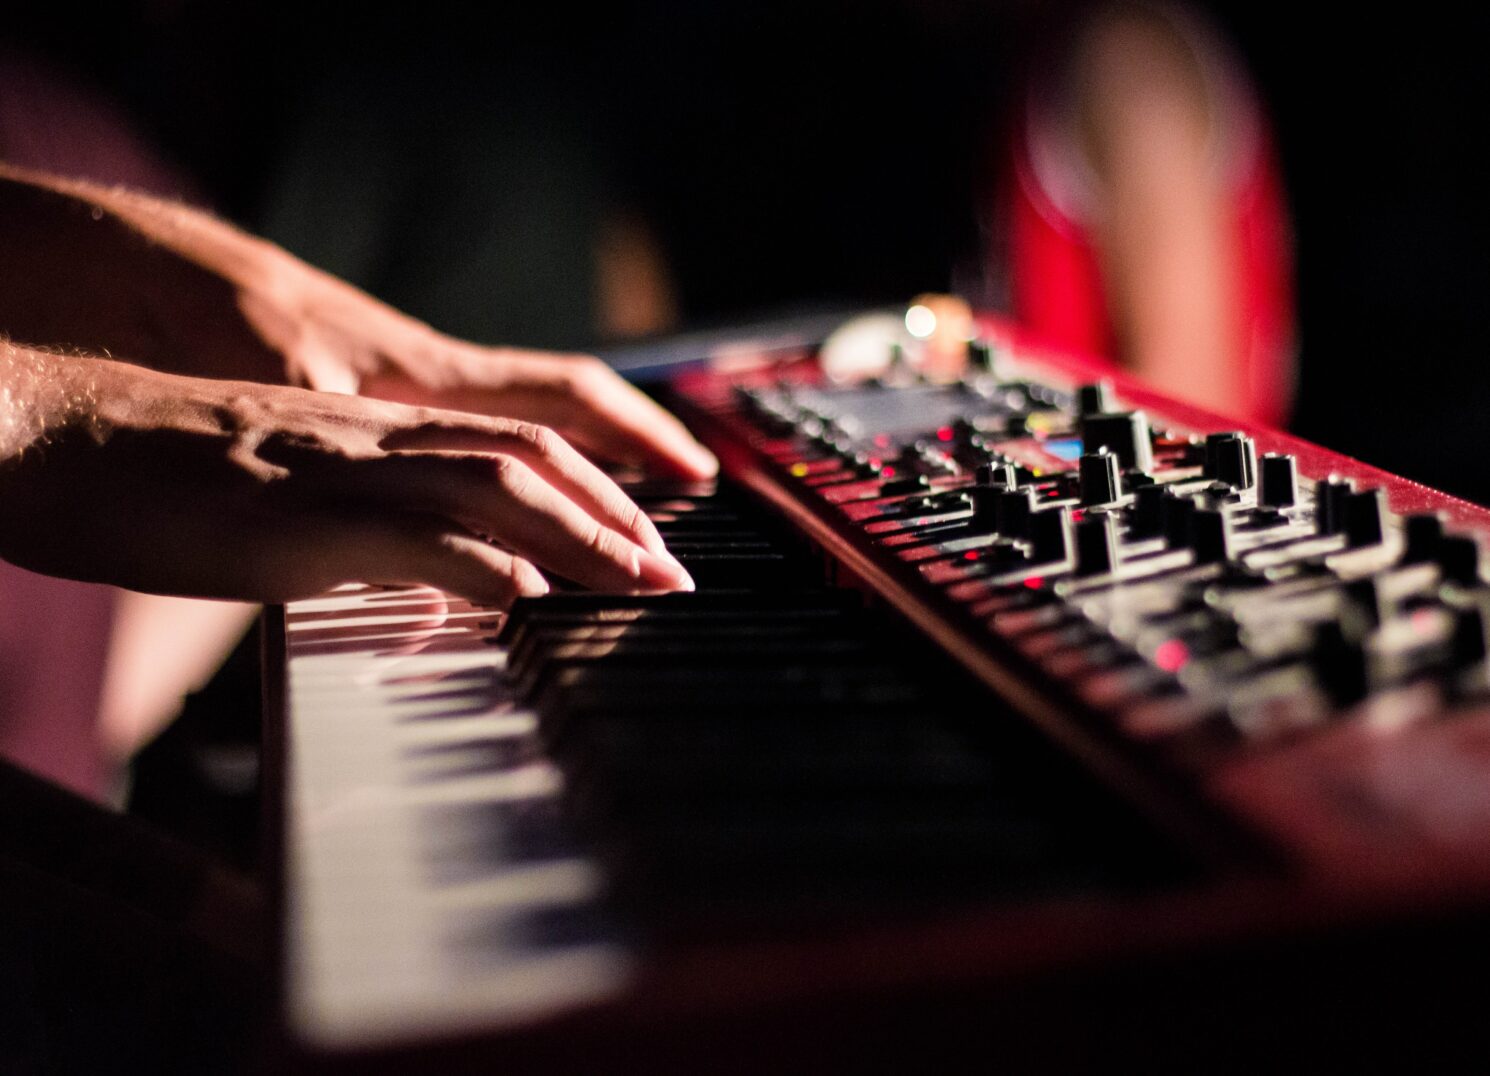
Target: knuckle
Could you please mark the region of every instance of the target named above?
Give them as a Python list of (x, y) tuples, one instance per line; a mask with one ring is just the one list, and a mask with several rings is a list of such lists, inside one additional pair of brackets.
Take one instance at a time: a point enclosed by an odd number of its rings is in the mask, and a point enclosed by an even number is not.
[(650, 533), (655, 532), (655, 528), (644, 512), (630, 498), (625, 498), (619, 507), (618, 515), (626, 529), (634, 533)]
[(589, 397), (602, 390), (612, 375), (610, 369), (600, 359), (590, 356), (584, 356), (567, 363), (564, 378), (565, 385), (572, 394), (582, 397)]
[(593, 520), (586, 525), (586, 530), (582, 537), (585, 547), (596, 557), (604, 560), (623, 564), (627, 562), (625, 543), (615, 532)]
[(520, 501), (530, 490), (533, 479), (532, 471), (515, 458), (508, 456), (498, 456), (491, 464), (491, 476), (499, 488), (511, 497)]
[(560, 437), (551, 429), (545, 426), (534, 424), (525, 424), (523, 437), (534, 452), (545, 458), (551, 458), (563, 451), (564, 443)]
[(501, 450), (520, 453), (529, 452), (542, 455), (548, 443), (545, 438), (546, 428), (535, 423), (524, 421), (514, 421), (503, 426), (496, 435)]

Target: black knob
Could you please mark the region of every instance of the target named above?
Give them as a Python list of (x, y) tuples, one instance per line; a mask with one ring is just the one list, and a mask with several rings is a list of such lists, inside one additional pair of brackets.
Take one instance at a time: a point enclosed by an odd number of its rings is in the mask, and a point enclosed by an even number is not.
[(1474, 586), (1480, 582), (1479, 569), (1480, 550), (1474, 538), (1462, 535), (1446, 535), (1440, 541), (1436, 558), (1444, 580), (1464, 586)]
[(995, 369), (994, 350), (987, 340), (975, 337), (968, 342), (968, 353), (969, 367), (977, 371), (992, 373)]
[(1077, 388), (1076, 397), (1077, 414), (1082, 417), (1104, 413), (1115, 410), (1115, 402), (1112, 395), (1112, 386), (1110, 382), (1101, 381), (1081, 385)]
[(1258, 504), (1263, 507), (1284, 508), (1293, 506), (1297, 501), (1297, 466), (1294, 456), (1268, 453), (1261, 457), (1258, 494)]
[(1449, 660), (1454, 668), (1463, 668), (1485, 661), (1490, 654), (1490, 599), (1483, 595), (1474, 595), (1455, 602), (1452, 607), (1454, 611), (1454, 629), (1451, 637)]
[(1392, 617), (1395, 612), (1395, 605), (1384, 593), (1376, 577), (1368, 576), (1348, 581), (1342, 585), (1343, 600), (1362, 618), (1362, 622), (1373, 627)]
[(1197, 507), (1196, 501), (1188, 496), (1176, 494), (1171, 491), (1167, 493), (1161, 504), (1161, 526), (1166, 545), (1172, 549), (1189, 548), (1193, 539), (1193, 520)]
[(845, 456), (844, 467), (861, 479), (866, 479), (875, 477), (883, 470), (883, 464), (880, 459), (866, 452), (856, 452), (850, 455)]
[(1123, 470), (1153, 471), (1152, 439), (1147, 416), (1141, 411), (1128, 412), (1110, 412), (1082, 415), (1080, 429), (1085, 453), (1094, 453), (1104, 447), (1117, 456)]
[(1002, 462), (1000, 463), (989, 463), (979, 466), (975, 473), (975, 483), (980, 486), (1000, 487), (1012, 489), (1018, 485), (1017, 468), (1012, 463)]
[(1232, 556), (1232, 533), (1230, 517), (1224, 510), (1210, 508), (1195, 508), (1190, 514), (1190, 543), (1197, 564), (1222, 563), (1229, 561)]
[(1021, 489), (998, 490), (994, 495), (994, 515), (996, 532), (1005, 537), (1024, 538), (1029, 536), (1029, 524), (1035, 509), (1035, 491), (1028, 487)]
[(1372, 627), (1363, 612), (1347, 603), (1338, 619), (1321, 623), (1315, 630), (1313, 644), (1309, 659), (1320, 685), (1338, 705), (1348, 705), (1360, 700), (1368, 693), (1370, 685), (1369, 664), (1364, 642)]
[(868, 460), (862, 461), (845, 462), (834, 476), (838, 478), (847, 477), (858, 480), (870, 479), (878, 475), (881, 468), (879, 464)]
[(1225, 483), (1237, 489), (1251, 488), (1256, 482), (1256, 464), (1255, 445), (1250, 438), (1239, 432), (1223, 432), (1208, 436), (1205, 443), (1205, 458), (1203, 464), (1203, 476)]
[(928, 476), (920, 474), (889, 480), (882, 483), (878, 494), (883, 497), (895, 496), (912, 493), (929, 488), (930, 482)]
[(1004, 491), (999, 488), (981, 485), (964, 488), (964, 493), (972, 499), (972, 513), (969, 522), (974, 529), (981, 533), (997, 533), (997, 499)]
[(1217, 476), (1216, 468), (1217, 448), (1220, 443), (1226, 440), (1233, 440), (1242, 436), (1238, 431), (1213, 433), (1206, 436), (1203, 447), (1202, 477), (1214, 480)]
[(983, 442), (983, 434), (972, 420), (964, 416), (960, 416), (952, 420), (949, 426), (954, 442), (961, 445), (968, 445), (981, 446)]
[(1316, 530), (1321, 535), (1330, 535), (1343, 532), (1345, 524), (1345, 504), (1354, 490), (1353, 482), (1336, 476), (1331, 476), (1316, 484), (1316, 500), (1315, 504)]
[(1129, 514), (1129, 536), (1135, 540), (1139, 540), (1157, 537), (1163, 533), (1163, 504), (1167, 492), (1165, 487), (1155, 484), (1141, 485), (1134, 491), (1134, 501)]
[(1384, 491), (1378, 488), (1350, 494), (1345, 500), (1343, 528), (1348, 546), (1355, 549), (1382, 543), (1385, 531), (1386, 503)]
[(1119, 459), (1105, 446), (1093, 452), (1082, 455), (1079, 460), (1078, 468), (1081, 504), (1087, 506), (1108, 504), (1119, 499), (1122, 491), (1119, 473)]
[(1109, 513), (1100, 513), (1086, 516), (1075, 528), (1075, 575), (1087, 576), (1111, 572), (1118, 564), (1118, 550), (1117, 531), (1114, 518)]
[(1256, 484), (1257, 466), (1255, 444), (1250, 437), (1242, 437), (1235, 441), (1225, 442), (1219, 449), (1217, 463), (1217, 479), (1239, 490), (1250, 489)]
[(1404, 547), (1400, 563), (1405, 565), (1431, 562), (1435, 560), (1444, 537), (1442, 518), (1434, 513), (1413, 513), (1403, 520)]
[(1072, 542), (1072, 519), (1069, 507), (1064, 506), (1033, 512), (1028, 521), (1028, 530), (1031, 549), (1031, 562), (1037, 564), (1066, 561), (1070, 559)]

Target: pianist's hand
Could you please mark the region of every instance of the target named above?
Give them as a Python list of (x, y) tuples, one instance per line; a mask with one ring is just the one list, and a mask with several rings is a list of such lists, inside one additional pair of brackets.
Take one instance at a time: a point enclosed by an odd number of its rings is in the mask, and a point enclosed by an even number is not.
[(47, 354), (0, 344), (0, 557), (36, 571), (159, 593), (274, 601), (316, 593), (342, 581), (429, 583), (482, 602), (499, 604), (548, 589), (535, 564), (592, 587), (627, 590), (691, 588), (687, 574), (666, 553), (655, 528), (617, 486), (551, 430), (537, 425), (292, 388), (182, 377), (96, 358)]
[(604, 461), (642, 464), (682, 477), (711, 477), (718, 465), (677, 420), (592, 357), (480, 347), (444, 335), (270, 244), (190, 207), (125, 190), (16, 170), (0, 162), (0, 331), (16, 340), (107, 354), (168, 372), (296, 385), (523, 420), (549, 426)]

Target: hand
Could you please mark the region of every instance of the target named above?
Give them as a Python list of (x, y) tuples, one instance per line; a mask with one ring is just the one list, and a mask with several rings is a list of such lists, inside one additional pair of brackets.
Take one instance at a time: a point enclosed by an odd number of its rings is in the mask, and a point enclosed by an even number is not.
[(613, 462), (644, 464), (687, 478), (710, 477), (718, 463), (674, 418), (594, 358), (480, 347), (445, 336), (266, 242), (190, 207), (132, 192), (20, 171), (0, 163), (0, 330), (13, 339), (119, 357), (167, 372), (295, 385), (512, 418), (554, 428), (597, 457)]
[(691, 579), (667, 554), (655, 528), (619, 488), (556, 434), (537, 425), (296, 389), (179, 377), (100, 359), (65, 357), (10, 348), (0, 351), (0, 380), (10, 392), (0, 429), (0, 556), (31, 570), (160, 593), (273, 601), (312, 595), (344, 581), (427, 583), (483, 603), (501, 604), (549, 589), (535, 565), (591, 587), (626, 590), (691, 589)]
[(521, 419), (553, 428), (598, 460), (647, 467), (684, 478), (709, 478), (718, 471), (717, 461), (678, 420), (594, 357), (476, 346), (444, 335), (380, 303), (365, 294), (276, 250), (270, 259), (276, 274), (271, 285), (245, 288), (240, 307), (259, 335), (281, 354), (296, 382), (331, 391), (353, 391), (386, 400)]

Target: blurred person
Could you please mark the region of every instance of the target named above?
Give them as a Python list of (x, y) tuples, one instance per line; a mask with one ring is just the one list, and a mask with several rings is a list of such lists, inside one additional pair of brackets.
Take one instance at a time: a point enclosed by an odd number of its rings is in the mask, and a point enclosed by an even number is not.
[[(486, 22), (482, 15), (361, 25), (357, 48), (344, 51), (313, 78), (300, 124), (269, 179), (262, 227), (279, 242), (439, 324), (477, 338), (565, 343), (585, 317), (595, 335), (617, 337), (809, 307), (840, 309), (902, 302), (918, 292), (959, 291), (1060, 345), (1116, 362), (1165, 391), (1226, 413), (1278, 424), (1288, 415), (1293, 376), (1290, 232), (1267, 122), (1242, 64), (1196, 9), (1166, 2), (1070, 2), (1044, 6), (993, 0), (918, 0), (695, 6), (656, 1), (629, 4), (553, 33), (565, 10)], [(488, 297), (542, 280), (544, 300), (503, 304)], [(530, 242), (515, 248), (504, 237), (526, 228)]]
[(1000, 201), (1015, 320), (1054, 344), (1114, 360), (1161, 391), (1225, 414), (1281, 427), (1290, 413), (1294, 376), (1291, 236), (1282, 185), (1266, 120), (1243, 69), (1216, 33), (1193, 12), (1170, 4), (1103, 4), (1069, 30), (1033, 77), (1014, 132)]

